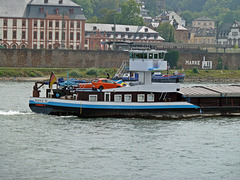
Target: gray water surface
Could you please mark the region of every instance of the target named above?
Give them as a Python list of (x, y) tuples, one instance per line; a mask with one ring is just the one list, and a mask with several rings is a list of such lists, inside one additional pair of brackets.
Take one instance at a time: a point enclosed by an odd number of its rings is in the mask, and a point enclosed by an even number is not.
[(155, 179), (171, 180), (202, 179), (217, 179), (238, 180), (240, 177), (240, 117), (199, 118), (161, 121), (157, 120), (101, 118), (95, 119), (83, 119), (76, 117), (62, 117), (36, 114), (32, 113), (28, 106), (28, 99), (31, 94), (33, 83), (27, 82), (0, 82), (0, 92), (1, 96), (0, 107), (0, 180), (19, 179), (61, 179), (65, 180), (78, 179), (124, 180)]

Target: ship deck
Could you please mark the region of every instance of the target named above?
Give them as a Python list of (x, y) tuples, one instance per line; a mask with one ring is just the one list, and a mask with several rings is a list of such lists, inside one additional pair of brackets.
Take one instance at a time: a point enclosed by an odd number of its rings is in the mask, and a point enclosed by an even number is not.
[(181, 94), (185, 97), (235, 97), (240, 96), (240, 85), (224, 85), (220, 86), (200, 86), (186, 87), (182, 87), (179, 92)]

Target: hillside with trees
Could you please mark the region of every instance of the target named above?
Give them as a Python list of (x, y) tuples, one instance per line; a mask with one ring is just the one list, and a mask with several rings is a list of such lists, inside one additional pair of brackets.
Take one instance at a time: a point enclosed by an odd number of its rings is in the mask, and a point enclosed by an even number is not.
[(191, 21), (196, 18), (203, 16), (206, 16), (213, 19), (214, 20), (219, 22), (219, 24), (227, 23), (228, 22), (232, 22), (240, 19), (240, 1), (238, 0), (172, 0), (170, 1), (166, 1), (166, 9), (169, 10), (173, 10), (177, 12), (181, 12), (180, 15), (186, 20), (188, 25), (191, 24)]
[[(192, 20), (202, 16), (206, 16), (213, 19), (221, 24), (227, 22), (232, 22), (240, 19), (240, 4), (239, 0), (172, 0), (170, 1), (166, 0), (166, 4), (165, 9), (157, 10), (157, 0), (147, 0), (145, 6), (148, 11), (150, 15), (153, 17), (161, 13), (160, 11), (167, 10), (172, 10), (179, 13), (186, 21), (189, 26)], [(143, 22), (142, 19), (137, 17), (140, 12), (139, 10), (140, 6), (133, 2), (135, 0), (72, 0), (83, 7), (84, 13), (87, 18), (89, 22), (104, 23), (114, 23), (114, 18), (118, 19), (116, 23), (123, 24), (142, 25)], [(117, 11), (121, 8), (121, 12)]]

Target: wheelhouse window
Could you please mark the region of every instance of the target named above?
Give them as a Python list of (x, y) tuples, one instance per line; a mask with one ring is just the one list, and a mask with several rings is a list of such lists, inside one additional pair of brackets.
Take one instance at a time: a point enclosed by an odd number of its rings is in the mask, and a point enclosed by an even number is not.
[(124, 102), (132, 102), (132, 95), (130, 94), (125, 94), (124, 97)]
[(138, 94), (137, 99), (138, 102), (144, 102), (145, 100), (145, 95), (143, 94)]
[(147, 97), (147, 101), (149, 102), (153, 102), (154, 100), (154, 94), (148, 94)]
[(153, 53), (149, 53), (149, 59), (153, 59)]
[(97, 95), (89, 95), (89, 101), (97, 101)]
[(121, 102), (122, 100), (122, 95), (118, 94), (120, 95), (115, 94), (117, 95), (114, 95), (114, 101), (117, 102)]

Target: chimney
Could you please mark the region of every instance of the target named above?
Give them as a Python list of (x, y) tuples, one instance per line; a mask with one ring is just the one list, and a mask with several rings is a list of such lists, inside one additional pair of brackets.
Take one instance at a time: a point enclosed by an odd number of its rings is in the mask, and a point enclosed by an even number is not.
[(48, 0), (44, 0), (44, 3), (48, 3)]
[(63, 2), (63, 0), (59, 0), (59, 4), (62, 4)]

